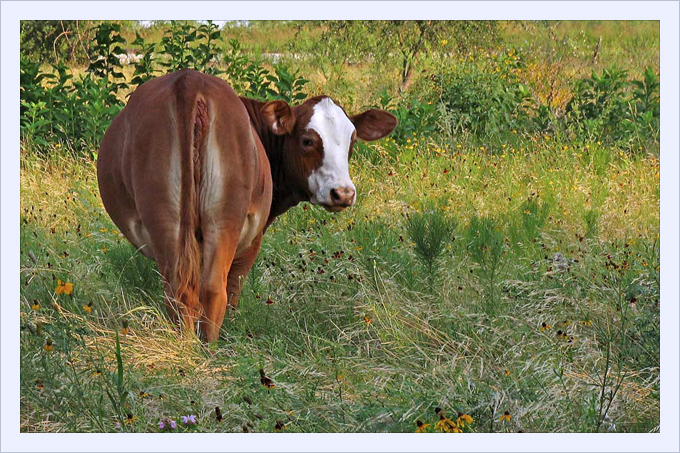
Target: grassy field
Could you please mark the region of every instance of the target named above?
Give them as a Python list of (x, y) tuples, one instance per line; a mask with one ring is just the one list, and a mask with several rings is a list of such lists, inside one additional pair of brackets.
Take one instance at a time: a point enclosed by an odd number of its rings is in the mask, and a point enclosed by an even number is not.
[[(630, 152), (594, 140), (576, 144), (541, 135), (503, 143), (491, 150), (462, 139), (441, 141), (435, 131), (396, 142), (391, 139), (358, 146), (349, 168), (358, 192), (356, 206), (336, 216), (306, 203), (281, 216), (265, 235), (261, 253), (244, 286), (240, 306), (224, 324), (220, 341), (211, 347), (169, 325), (164, 311), (161, 281), (154, 264), (137, 253), (111, 222), (99, 199), (94, 162), (91, 157), (76, 157), (59, 143), (50, 144), (47, 153), (35, 153), (29, 136), (21, 144), (21, 432), (275, 432), (437, 432), (654, 432), (660, 430), (659, 161), (656, 152)], [(260, 368), (274, 385), (262, 385)], [(600, 36), (596, 26), (587, 36)]]

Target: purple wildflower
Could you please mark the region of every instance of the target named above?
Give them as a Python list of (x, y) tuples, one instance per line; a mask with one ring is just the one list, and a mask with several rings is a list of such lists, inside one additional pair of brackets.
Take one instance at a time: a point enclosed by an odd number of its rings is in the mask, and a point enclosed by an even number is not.
[(177, 428), (177, 425), (175, 421), (166, 417), (167, 418), (163, 418), (158, 422), (158, 426), (160, 430), (173, 430)]
[(186, 416), (182, 416), (182, 423), (185, 425), (196, 425), (197, 421), (196, 419), (196, 415), (190, 415)]

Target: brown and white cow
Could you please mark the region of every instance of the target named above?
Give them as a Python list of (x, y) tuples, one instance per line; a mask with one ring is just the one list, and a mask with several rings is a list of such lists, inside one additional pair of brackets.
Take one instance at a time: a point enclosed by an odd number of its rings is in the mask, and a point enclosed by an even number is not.
[(205, 341), (216, 341), (228, 305), (236, 308), (243, 280), (256, 259), (264, 232), (275, 218), (303, 200), (336, 212), (352, 205), (357, 195), (349, 174), (349, 158), (356, 139), (377, 140), (391, 133), (397, 125), (396, 117), (386, 112), (373, 109), (350, 117), (328, 96), (317, 96), (293, 108), (283, 101), (262, 102), (241, 97), (223, 80), (191, 70), (182, 70), (152, 80), (138, 87), (105, 134), (97, 162), (99, 188), (105, 208), (126, 238), (146, 256), (155, 260), (164, 279), (167, 311), (174, 322), (181, 320), (186, 328), (193, 330), (198, 319)]

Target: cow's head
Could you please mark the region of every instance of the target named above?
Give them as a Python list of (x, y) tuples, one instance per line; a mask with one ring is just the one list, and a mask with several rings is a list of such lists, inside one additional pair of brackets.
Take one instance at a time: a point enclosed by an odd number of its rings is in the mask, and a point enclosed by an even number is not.
[(327, 96), (320, 96), (310, 99), (300, 106), (292, 107), (282, 101), (269, 102), (263, 106), (262, 113), (273, 134), (286, 136), (282, 159), (288, 181), (295, 185), (295, 189), (313, 204), (323, 206), (327, 211), (338, 212), (353, 204), (356, 197), (356, 189), (349, 175), (349, 159), (352, 154), (352, 149), (357, 138), (368, 141), (378, 140), (390, 134), (397, 126), (397, 119), (391, 114), (381, 110), (371, 109), (349, 118), (343, 109)]

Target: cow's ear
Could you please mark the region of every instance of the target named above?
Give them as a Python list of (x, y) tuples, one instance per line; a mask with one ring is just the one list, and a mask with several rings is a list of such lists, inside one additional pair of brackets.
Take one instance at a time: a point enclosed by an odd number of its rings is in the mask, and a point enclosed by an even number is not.
[(261, 112), (270, 130), (277, 135), (284, 135), (293, 131), (296, 119), (290, 106), (286, 102), (279, 100), (266, 103), (262, 108)]
[(375, 109), (371, 109), (350, 118), (356, 129), (358, 138), (367, 141), (373, 141), (383, 138), (393, 132), (399, 122), (396, 117), (390, 113), (382, 110)]

